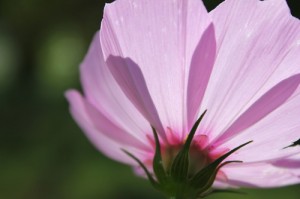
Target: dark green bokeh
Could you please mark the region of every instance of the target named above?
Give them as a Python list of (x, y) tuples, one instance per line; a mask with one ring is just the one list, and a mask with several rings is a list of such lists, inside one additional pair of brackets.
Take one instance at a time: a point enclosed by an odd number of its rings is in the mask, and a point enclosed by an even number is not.
[[(63, 96), (63, 92), (70, 87), (80, 88), (78, 74), (78, 66), (86, 52), (93, 35), (98, 28), (101, 19), (104, 2), (99, 0), (53, 0), (49, 1), (33, 0), (0, 0), (0, 119), (1, 123), (0, 144), (0, 198), (7, 199), (126, 199), (142, 198), (147, 199), (162, 198), (160, 194), (153, 190), (147, 181), (135, 176), (130, 168), (115, 162), (105, 157), (96, 151), (69, 115), (68, 106)], [(296, 199), (300, 193), (299, 186), (267, 190), (244, 190), (249, 194), (245, 196), (226, 194), (212, 196), (209, 198), (246, 198), (250, 199), (283, 198)], [(219, 1), (210, 0), (207, 5), (211, 8)], [(291, 6), (294, 15), (300, 14), (295, 5)]]

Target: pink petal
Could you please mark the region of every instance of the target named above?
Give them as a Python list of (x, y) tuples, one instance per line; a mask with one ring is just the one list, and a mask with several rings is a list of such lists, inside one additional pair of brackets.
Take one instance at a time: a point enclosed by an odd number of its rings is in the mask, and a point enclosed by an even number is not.
[(202, 37), (192, 57), (191, 65), (190, 67), (188, 84), (187, 99), (187, 108), (188, 130), (192, 127), (196, 119), (197, 114), (203, 97), (212, 71), (215, 58), (216, 51), (216, 47), (215, 34), (213, 25), (210, 25), (207, 30), (203, 33)]
[(300, 154), (298, 154), (285, 158), (274, 161), (272, 164), (277, 167), (281, 168), (292, 169), (296, 169), (299, 177), (300, 179)]
[[(89, 139), (95, 146), (95, 147), (101, 151), (106, 155), (111, 158), (118, 161), (129, 164), (136, 165), (135, 161), (134, 161), (127, 155), (121, 150), (122, 148), (127, 150), (133, 153), (139, 157), (145, 156), (144, 152), (134, 147), (126, 145), (123, 142), (119, 143), (107, 137), (107, 132), (104, 133), (100, 131), (98, 127), (97, 128), (87, 112), (86, 107), (86, 102), (78, 92), (73, 90), (66, 91), (66, 97), (70, 104), (70, 111), (74, 119), (84, 131)], [(112, 125), (106, 123), (105, 129), (101, 129), (109, 131), (117, 128)], [(122, 134), (119, 136), (122, 137)]]
[[(164, 128), (170, 127), (181, 133), (186, 132), (187, 124), (187, 109), (186, 105), (187, 91), (187, 85), (191, 60), (197, 45), (202, 35), (209, 25), (211, 21), (201, 1), (197, 0), (122, 0), (105, 6), (104, 18), (101, 25), (101, 41), (103, 48), (104, 55), (106, 59), (110, 56), (118, 56), (124, 58), (128, 57), (139, 67), (143, 76), (150, 95), (156, 108)], [(132, 96), (141, 96), (139, 100), (135, 99), (136, 106), (140, 111), (143, 107), (145, 112), (153, 112), (152, 107), (144, 107), (148, 102), (146, 91), (136, 90), (130, 91)], [(128, 72), (122, 77), (125, 79), (132, 79), (133, 83), (138, 80), (133, 80), (136, 71), (124, 69)], [(122, 88), (126, 85), (120, 85)]]
[(154, 105), (145, 82), (143, 75), (140, 69), (131, 59), (127, 58), (125, 59), (121, 57), (109, 56), (107, 62), (109, 68), (112, 74), (123, 90), (126, 95), (141, 113), (149, 122), (153, 126), (155, 127), (165, 141), (167, 140), (164, 130), (161, 123), (156, 109)]
[(266, 1), (250, 0), (246, 1), (226, 0), (211, 13), (216, 30), (217, 44), (217, 55), (215, 64), (201, 107), (208, 110), (203, 123), (203, 129), (208, 132), (210, 138), (214, 139), (227, 129), (248, 109), (269, 90), (283, 80), (299, 73), (300, 51), (299, 45), (300, 33), (300, 27), (299, 20), (292, 17), (287, 6), (285, 1), (279, 0)]
[(300, 138), (300, 116), (300, 88), (299, 86), (292, 96), (281, 106), (272, 112), (264, 118), (232, 139), (223, 144), (223, 147), (231, 148), (235, 146), (239, 146), (240, 144), (253, 139), (254, 142), (250, 144), (236, 153), (231, 156), (230, 159), (241, 160), (245, 162), (272, 162), (292, 155), (300, 152), (300, 147), (295, 147), (285, 148)]
[[(244, 130), (250, 127), (273, 111), (286, 102), (288, 98), (292, 95), (299, 85), (300, 83), (300, 74), (291, 77), (281, 82), (275, 86), (261, 97), (234, 122), (221, 136), (216, 139), (215, 144), (217, 145), (225, 142), (231, 139), (236, 136)], [(278, 129), (279, 132), (282, 129)], [(283, 117), (285, 115), (280, 115)]]
[(87, 54), (84, 60), (81, 65), (80, 72), (81, 70), (81, 80), (86, 97), (88, 102), (91, 104), (113, 123), (120, 127), (120, 128), (124, 130), (123, 134), (119, 135), (120, 137), (125, 136), (130, 136), (136, 138), (146, 146), (149, 145), (146, 138), (146, 134), (148, 133), (152, 134), (151, 131), (150, 125), (134, 106), (128, 98), (124, 94), (112, 76), (103, 58), (102, 50), (100, 44), (100, 40), (98, 32), (94, 37), (93, 41)]
[(123, 129), (122, 129), (118, 126), (112, 122), (103, 114), (99, 111), (92, 105), (86, 101), (83, 101), (85, 106), (86, 112), (90, 118), (90, 120), (93, 124), (96, 129), (104, 134), (108, 137), (120, 143), (142, 149), (146, 150), (147, 149), (151, 151), (151, 148), (148, 143), (148, 146), (134, 137), (132, 136)]
[(246, 164), (242, 163), (240, 164), (234, 164), (226, 166), (221, 170), (226, 174), (228, 179), (227, 183), (231, 186), (244, 187), (248, 187), (253, 188), (258, 187), (265, 188), (278, 187), (296, 184), (300, 182), (299, 173), (295, 172), (295, 170), (280, 168), (276, 167), (271, 164), (260, 163), (254, 164)]

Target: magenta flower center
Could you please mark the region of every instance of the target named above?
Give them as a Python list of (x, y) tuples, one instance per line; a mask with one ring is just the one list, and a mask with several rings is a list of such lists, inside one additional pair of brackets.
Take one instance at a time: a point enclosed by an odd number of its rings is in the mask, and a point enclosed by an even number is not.
[[(226, 153), (230, 151), (229, 149), (225, 148), (217, 148), (213, 146), (207, 146), (208, 140), (207, 135), (200, 134), (194, 137), (189, 150), (189, 163), (188, 176), (192, 176), (196, 173), (204, 168), (214, 161), (222, 156)], [(170, 170), (174, 159), (177, 155), (184, 145), (186, 140), (179, 140), (173, 139), (171, 144), (161, 144), (161, 153), (162, 157), (163, 165), (166, 171)], [(148, 158), (143, 162), (148, 168), (152, 168), (154, 154), (153, 154)], [(218, 171), (217, 178), (220, 180), (226, 180), (226, 175), (220, 170)], [(153, 151), (155, 151), (155, 142), (149, 135), (149, 139), (153, 146)]]

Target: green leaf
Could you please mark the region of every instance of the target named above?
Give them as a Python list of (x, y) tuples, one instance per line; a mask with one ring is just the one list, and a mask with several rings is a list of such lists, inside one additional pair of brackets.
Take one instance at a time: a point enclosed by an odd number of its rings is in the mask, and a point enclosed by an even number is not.
[(178, 182), (184, 182), (186, 179), (188, 174), (189, 162), (189, 152), (190, 146), (192, 142), (194, 136), (198, 127), (206, 112), (205, 110), (203, 113), (195, 123), (192, 128), (185, 143), (183, 147), (179, 152), (175, 158), (172, 164), (171, 169), (171, 175), (174, 180)]
[(167, 178), (165, 170), (163, 164), (161, 153), (160, 143), (159, 140), (158, 135), (154, 127), (152, 127), (152, 130), (154, 135), (156, 147), (155, 153), (153, 161), (153, 169), (156, 176), (158, 180), (161, 184), (165, 184), (167, 182)]

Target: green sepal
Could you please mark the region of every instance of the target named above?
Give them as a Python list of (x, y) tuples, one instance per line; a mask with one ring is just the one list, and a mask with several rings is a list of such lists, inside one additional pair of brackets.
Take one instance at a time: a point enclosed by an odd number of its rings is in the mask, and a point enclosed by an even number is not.
[(159, 190), (161, 189), (161, 188), (158, 182), (156, 182), (146, 167), (139, 159), (129, 152), (124, 149), (121, 150), (137, 162), (142, 169), (143, 169), (147, 176), (149, 180), (153, 187)]
[(298, 140), (294, 142), (290, 145), (283, 148), (284, 149), (292, 147), (299, 146), (300, 144), (300, 139), (298, 139)]
[(233, 190), (232, 189), (230, 190), (214, 189), (212, 189), (208, 191), (203, 194), (199, 195), (196, 197), (197, 199), (204, 198), (208, 196), (220, 193), (229, 193), (242, 195), (246, 195), (246, 193), (241, 191)]
[[(233, 163), (242, 163), (242, 161), (227, 161), (218, 166), (216, 169), (208, 168), (207, 167), (202, 170), (202, 176), (198, 176), (197, 181), (193, 181), (194, 185), (190, 185), (195, 189), (196, 196), (197, 195), (201, 197), (204, 197), (210, 194), (210, 190), (214, 182), (218, 172), (220, 168), (228, 164)], [(195, 187), (195, 184), (197, 184), (197, 187)], [(194, 178), (191, 180), (195, 180)]]
[(189, 164), (189, 152), (190, 146), (192, 142), (194, 136), (198, 127), (206, 112), (206, 109), (195, 123), (192, 128), (185, 143), (183, 147), (176, 156), (174, 160), (173, 161), (171, 168), (171, 177), (177, 182), (185, 182), (186, 178), (187, 179)]
[(218, 171), (221, 167), (227, 164), (235, 162), (242, 162), (240, 161), (229, 161), (222, 163), (226, 158), (236, 151), (252, 142), (253, 141), (250, 141), (237, 147), (228, 152), (214, 161), (204, 168), (198, 172), (196, 174), (189, 182), (190, 186), (195, 188), (199, 194), (203, 193), (209, 189), (212, 185), (214, 181)]
[(153, 162), (153, 169), (157, 179), (160, 183), (160, 184), (164, 185), (167, 181), (168, 180), (167, 177), (163, 164), (161, 153), (160, 143), (159, 140), (157, 132), (156, 132), (155, 128), (152, 127), (152, 129), (155, 141), (156, 148), (154, 157)]

